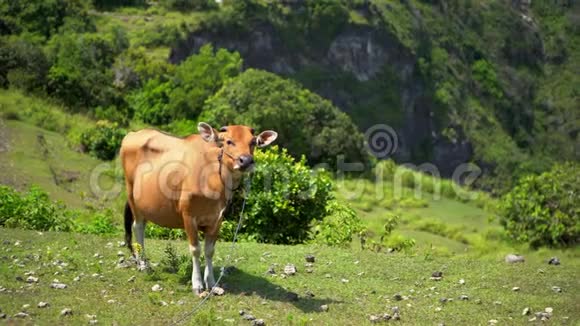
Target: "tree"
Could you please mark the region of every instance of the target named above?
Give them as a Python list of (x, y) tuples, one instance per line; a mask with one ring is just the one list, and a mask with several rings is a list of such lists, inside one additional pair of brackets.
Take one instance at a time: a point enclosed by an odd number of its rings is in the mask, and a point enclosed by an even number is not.
[(239, 124), (250, 125), (258, 130), (273, 129), (279, 133), (278, 143), (296, 158), (305, 155), (310, 164), (325, 163), (335, 167), (342, 154), (347, 161), (367, 163), (368, 157), (363, 148), (363, 137), (349, 117), (326, 100), (293, 82), (264, 71), (250, 69), (225, 84), (223, 88), (207, 101), (200, 119), (216, 125)]

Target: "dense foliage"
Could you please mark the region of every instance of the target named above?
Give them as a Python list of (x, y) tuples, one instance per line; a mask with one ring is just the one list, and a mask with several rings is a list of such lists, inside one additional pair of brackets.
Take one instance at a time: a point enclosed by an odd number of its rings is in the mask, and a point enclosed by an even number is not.
[(118, 128), (117, 124), (106, 121), (99, 121), (95, 127), (87, 130), (82, 134), (80, 142), (83, 147), (83, 150), (102, 160), (112, 160), (116, 155), (120, 147), (122, 140), (126, 133), (125, 129)]
[(333, 167), (337, 166), (337, 161), (345, 157), (351, 162), (367, 162), (367, 155), (364, 149), (364, 138), (346, 114), (342, 113), (328, 101), (290, 81), (267, 72), (249, 69), (223, 86), (223, 88), (208, 100), (201, 119), (215, 124), (247, 124), (259, 130), (268, 129), (276, 130), (279, 134), (278, 143), (287, 149), (296, 158), (304, 154), (310, 164), (326, 163)]
[(13, 227), (43, 231), (72, 231), (74, 225), (66, 211), (63, 204), (51, 201), (47, 193), (36, 187), (31, 187), (28, 192), (22, 194), (9, 187), (0, 185), (0, 226)]
[[(244, 238), (260, 242), (280, 244), (291, 244), (302, 243), (310, 238), (310, 225), (316, 221), (322, 221), (329, 213), (328, 208), (341, 209), (338, 205), (327, 207), (328, 203), (333, 199), (331, 178), (324, 170), (314, 173), (306, 166), (305, 158), (297, 162), (284, 150), (280, 150), (275, 146), (268, 151), (255, 153), (256, 168), (252, 176), (250, 189), (244, 213), (245, 218), (241, 231)], [(223, 237), (231, 239), (242, 205), (244, 193), (239, 193), (236, 197), (227, 219), (224, 223)]]
[(580, 166), (574, 162), (566, 164), (557, 165), (551, 170), (540, 175), (530, 175), (521, 179), (513, 190), (504, 196), (501, 206), (502, 212), (501, 222), (510, 237), (518, 241), (528, 242), (534, 247), (545, 245), (558, 247), (571, 246), (580, 243), (580, 191)]

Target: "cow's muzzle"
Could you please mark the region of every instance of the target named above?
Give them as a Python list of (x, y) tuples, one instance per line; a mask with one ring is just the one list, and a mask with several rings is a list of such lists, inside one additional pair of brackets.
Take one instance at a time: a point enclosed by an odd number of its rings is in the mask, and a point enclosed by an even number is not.
[(236, 164), (237, 168), (242, 171), (245, 171), (252, 167), (254, 164), (254, 162), (253, 155), (242, 155), (238, 157)]

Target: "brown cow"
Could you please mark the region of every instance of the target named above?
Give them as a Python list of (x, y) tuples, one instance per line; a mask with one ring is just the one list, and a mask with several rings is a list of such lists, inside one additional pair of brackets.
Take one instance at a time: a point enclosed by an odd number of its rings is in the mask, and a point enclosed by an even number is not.
[[(128, 199), (125, 209), (125, 221), (126, 241), (130, 250), (137, 259), (140, 269), (146, 269), (144, 250), (144, 229), (147, 221), (169, 228), (183, 228), (188, 236), (189, 246), (193, 261), (192, 284), (193, 291), (200, 295), (203, 289), (199, 258), (201, 252), (198, 239), (198, 230), (205, 233), (205, 286), (209, 291), (215, 284), (212, 262), (215, 244), (226, 207), (232, 198), (233, 190), (238, 186), (243, 172), (249, 172), (254, 166), (253, 154), (254, 148), (267, 146), (276, 139), (277, 133), (273, 131), (265, 131), (257, 136), (253, 136), (254, 130), (246, 126), (232, 126), (222, 127), (219, 132), (204, 122), (198, 124), (199, 135), (191, 135), (185, 138), (178, 138), (155, 130), (147, 129), (130, 133), (123, 139), (120, 154), (125, 175)], [(133, 251), (131, 239), (133, 230), (140, 248)]]

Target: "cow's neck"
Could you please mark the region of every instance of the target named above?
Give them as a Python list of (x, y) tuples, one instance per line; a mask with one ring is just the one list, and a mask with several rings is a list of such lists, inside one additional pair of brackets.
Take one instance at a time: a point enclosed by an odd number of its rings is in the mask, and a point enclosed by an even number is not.
[(240, 184), (242, 175), (241, 173), (234, 172), (230, 170), (224, 161), (224, 151), (222, 148), (218, 154), (218, 163), (219, 161), (218, 173), (223, 187), (224, 195), (226, 202), (230, 202), (232, 198), (233, 194), (238, 188)]

